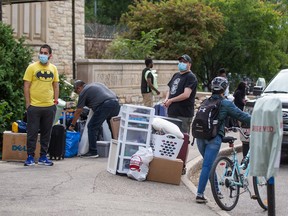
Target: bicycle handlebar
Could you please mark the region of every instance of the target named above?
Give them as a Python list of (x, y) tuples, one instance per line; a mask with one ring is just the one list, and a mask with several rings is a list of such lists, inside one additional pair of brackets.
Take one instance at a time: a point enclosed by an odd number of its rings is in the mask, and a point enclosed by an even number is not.
[(239, 131), (243, 136), (246, 140), (247, 139), (249, 138), (249, 133), (248, 135), (246, 134), (245, 133), (242, 129), (243, 128), (237, 127), (231, 127), (226, 129), (229, 131), (231, 131), (235, 132)]

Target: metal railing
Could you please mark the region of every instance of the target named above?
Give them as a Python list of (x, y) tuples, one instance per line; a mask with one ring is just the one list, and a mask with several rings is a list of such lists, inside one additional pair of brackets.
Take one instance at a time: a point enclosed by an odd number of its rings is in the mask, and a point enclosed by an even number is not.
[(85, 37), (98, 38), (109, 39), (113, 39), (117, 36), (116, 35), (124, 32), (127, 31), (127, 27), (120, 26), (116, 25), (106, 25), (95, 23), (86, 23), (85, 26)]

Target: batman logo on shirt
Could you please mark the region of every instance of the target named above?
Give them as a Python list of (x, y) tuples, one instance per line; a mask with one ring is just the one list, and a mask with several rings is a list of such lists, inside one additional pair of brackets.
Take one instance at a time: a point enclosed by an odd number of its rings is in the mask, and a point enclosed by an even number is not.
[(36, 74), (37, 79), (41, 80), (42, 81), (49, 82), (54, 79), (54, 74), (50, 71), (38, 71)]

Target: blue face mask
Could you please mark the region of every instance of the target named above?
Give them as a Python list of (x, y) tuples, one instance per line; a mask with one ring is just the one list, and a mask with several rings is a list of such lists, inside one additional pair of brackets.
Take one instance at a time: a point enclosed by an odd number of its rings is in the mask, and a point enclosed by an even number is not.
[(48, 56), (43, 54), (39, 54), (38, 56), (39, 60), (42, 64), (47, 64), (48, 60)]
[(182, 71), (186, 71), (187, 69), (187, 64), (183, 63), (184, 62), (179, 62), (178, 67), (179, 71), (181, 72)]

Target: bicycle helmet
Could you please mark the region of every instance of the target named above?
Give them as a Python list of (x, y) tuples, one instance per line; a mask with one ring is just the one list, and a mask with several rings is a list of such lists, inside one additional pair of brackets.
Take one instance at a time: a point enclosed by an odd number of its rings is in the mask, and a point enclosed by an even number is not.
[(228, 86), (228, 82), (226, 78), (222, 77), (216, 77), (212, 80), (211, 85), (211, 87), (213, 91), (218, 91), (222, 90), (225, 91)]

